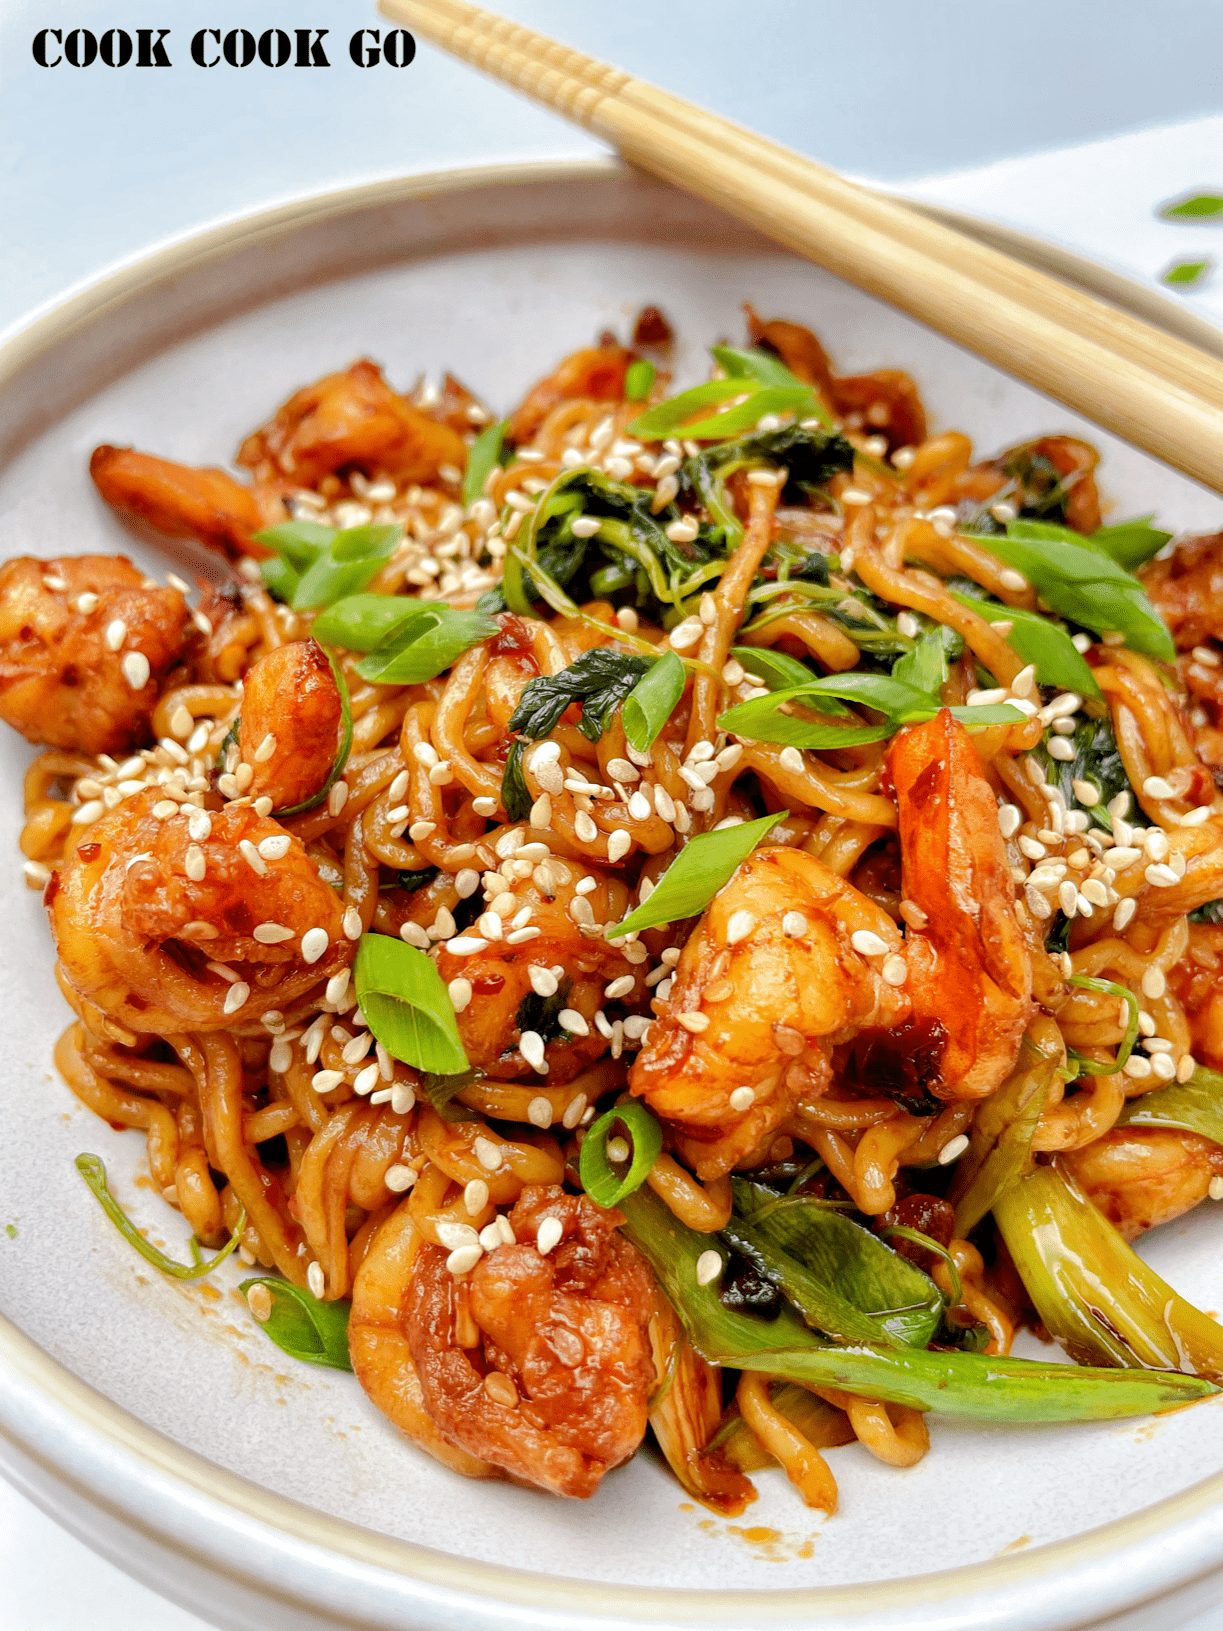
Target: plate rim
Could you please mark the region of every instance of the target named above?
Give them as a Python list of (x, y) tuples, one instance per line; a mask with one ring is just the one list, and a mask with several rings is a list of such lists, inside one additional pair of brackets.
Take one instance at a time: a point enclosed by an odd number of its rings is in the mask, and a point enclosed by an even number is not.
[[(848, 1585), (736, 1591), (624, 1585), (525, 1571), (442, 1552), (322, 1513), (219, 1466), (147, 1424), (79, 1378), (0, 1313), (0, 1471), (50, 1514), (132, 1573), (134, 1561), (106, 1546), (81, 1515), (81, 1503), (173, 1553), (188, 1547), (188, 1529), (199, 1561), (240, 1589), (314, 1615), (328, 1600), (327, 1587), (363, 1582), (369, 1607), (396, 1619), (349, 1618), (338, 1600), (336, 1624), (391, 1625), (407, 1608), (443, 1616), (428, 1623), (466, 1628), (477, 1610), (488, 1627), (521, 1627), (527, 1609), (537, 1625), (611, 1627), (655, 1624), (663, 1604), (672, 1624), (739, 1625), (745, 1607), (758, 1625), (938, 1627), (940, 1631), (1057, 1631), (1148, 1604), (1211, 1573), (1223, 1559), (1223, 1471), (1125, 1517), (1032, 1550), (928, 1574)], [(140, 294), (186, 271), (338, 216), (475, 188), (632, 177), (643, 173), (611, 156), (445, 168), (306, 194), (166, 239), (80, 282), (0, 332), (0, 393), (40, 357)], [(57, 1484), (78, 1498), (71, 1518), (51, 1498)], [(201, 1502), (225, 1520), (214, 1528), (197, 1528)], [(172, 1594), (173, 1584), (155, 1576), (149, 1583)]]

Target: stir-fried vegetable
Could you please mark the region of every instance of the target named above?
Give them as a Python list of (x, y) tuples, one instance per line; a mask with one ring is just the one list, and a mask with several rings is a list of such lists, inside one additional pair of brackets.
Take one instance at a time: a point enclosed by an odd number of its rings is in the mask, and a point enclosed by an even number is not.
[(1177, 1128), (1204, 1137), (1223, 1147), (1223, 1075), (1199, 1065), (1189, 1080), (1153, 1090), (1129, 1101), (1118, 1120), (1118, 1126)]
[[(645, 1182), (662, 1149), (662, 1130), (657, 1120), (644, 1105), (627, 1099), (597, 1119), (586, 1132), (580, 1151), (579, 1172), (584, 1190), (598, 1205), (607, 1208), (618, 1206), (625, 1196), (634, 1192)], [(609, 1143), (613, 1136), (620, 1136), (618, 1129), (628, 1136), (629, 1154), (611, 1154)]]
[(1102, 695), (1089, 664), (1073, 644), (1071, 637), (1062, 626), (1040, 613), (1012, 607), (986, 598), (984, 592), (969, 580), (956, 578), (945, 586), (954, 599), (993, 623), (1007, 622), (1012, 625), (1006, 636), (1007, 642), (1025, 662), (1035, 665), (1037, 682), (1099, 701)]
[(534, 740), (549, 735), (571, 704), (578, 703), (581, 710), (579, 728), (590, 741), (597, 741), (605, 730), (612, 712), (651, 670), (652, 662), (648, 658), (605, 648), (596, 648), (583, 652), (575, 661), (554, 675), (539, 675), (528, 682), (511, 717), (509, 729)]
[(684, 692), (686, 681), (686, 673), (681, 659), (672, 651), (667, 651), (643, 675), (625, 699), (622, 711), (623, 727), (630, 746), (641, 753), (647, 752), (659, 735)]
[(485, 483), (492, 470), (498, 465), (509, 424), (508, 418), (488, 425), (479, 435), (469, 451), (462, 484), (462, 500), (464, 505), (469, 507), (483, 496)]
[(256, 1322), (275, 1345), (291, 1357), (305, 1362), (351, 1372), (347, 1335), (351, 1304), (344, 1300), (321, 1301), (305, 1289), (283, 1279), (268, 1277), (254, 1277), (241, 1282), (239, 1289), (248, 1299), (253, 1288), (263, 1288), (269, 1300), (270, 1312)]
[(1066, 1173), (1056, 1165), (1039, 1167), (1009, 1185), (994, 1201), (992, 1213), (1042, 1322), (1077, 1363), (1184, 1370), (1213, 1379), (1223, 1379), (1223, 1328), (1180, 1296), (1138, 1257)]
[(491, 618), (477, 611), (456, 609), (442, 603), (427, 606), (419, 616), (389, 636), (378, 648), (356, 665), (361, 677), (378, 684), (416, 684), (432, 678), (448, 669), (464, 651), (496, 635), (498, 626)]
[[(1119, 794), (1131, 794), (1131, 788), (1117, 743), (1111, 719), (1106, 715), (1099, 718), (1083, 718), (1072, 736), (1062, 739), (1071, 743), (1075, 754), (1071, 760), (1055, 759), (1049, 754), (1046, 740), (1031, 751), (1044, 770), (1047, 784), (1061, 788), (1068, 808), (1076, 808), (1078, 802), (1074, 782), (1086, 783), (1095, 788), (1099, 796), (1097, 802), (1085, 808), (1091, 824), (1111, 832), (1114, 820), (1109, 806)], [(1124, 819), (1132, 826), (1147, 826), (1146, 817), (1132, 795)]]
[(735, 1211), (722, 1236), (783, 1292), (809, 1325), (840, 1341), (925, 1347), (937, 1328), (943, 1308), (943, 1296), (927, 1275), (840, 1211), (804, 1196), (780, 1196), (761, 1184), (737, 1178), (733, 1181)]
[(960, 1419), (1006, 1422), (1116, 1419), (1162, 1411), (1213, 1394), (1217, 1389), (1203, 1377), (1182, 1375), (1176, 1370), (1122, 1371), (1044, 1363), (975, 1353), (841, 1346), (822, 1342), (795, 1314), (785, 1311), (772, 1321), (757, 1320), (724, 1307), (715, 1284), (698, 1285), (696, 1265), (710, 1238), (688, 1229), (646, 1188), (622, 1201), (628, 1235), (649, 1260), (698, 1351), (711, 1362), (759, 1372), (813, 1386), (831, 1387)]
[(464, 1071), (469, 1063), (458, 1035), (453, 1005), (435, 964), (425, 953), (387, 935), (368, 933), (362, 936), (354, 968), (354, 983), (360, 1007), (372, 1033), (392, 1056), (420, 1070), (449, 1075)]
[(138, 1253), (161, 1272), (173, 1278), (186, 1281), (202, 1278), (211, 1272), (238, 1248), (246, 1223), (246, 1213), (243, 1209), (229, 1239), (214, 1256), (208, 1259), (202, 1258), (197, 1237), (192, 1235), (190, 1245), (193, 1263), (183, 1264), (169, 1257), (149, 1241), (128, 1217), (109, 1190), (105, 1165), (98, 1156), (86, 1152), (77, 1156), (74, 1163), (88, 1187), (119, 1232)]
[(689, 918), (701, 911), (768, 832), (789, 813), (783, 812), (694, 836), (662, 875), (650, 896), (619, 924), (606, 930), (607, 940)]
[(402, 539), (402, 527), (397, 524), (367, 524), (341, 531), (315, 523), (291, 522), (257, 533), (256, 540), (276, 552), (274, 558), (260, 563), (265, 584), (298, 611), (321, 608), (362, 591)]

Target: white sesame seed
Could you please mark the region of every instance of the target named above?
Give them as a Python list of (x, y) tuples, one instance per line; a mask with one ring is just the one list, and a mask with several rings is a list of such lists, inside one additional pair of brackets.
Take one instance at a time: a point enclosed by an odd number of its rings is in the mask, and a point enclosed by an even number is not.
[(394, 1193), (402, 1193), (414, 1186), (418, 1176), (415, 1170), (411, 1166), (396, 1163), (386, 1170), (383, 1180), (387, 1189)]
[(547, 1073), (548, 1067), (545, 1052), (545, 1045), (541, 1036), (533, 1030), (527, 1030), (520, 1035), (519, 1050), (526, 1061), (538, 1073)]
[(546, 1097), (538, 1096), (529, 1101), (527, 1108), (527, 1119), (533, 1125), (542, 1129), (548, 1129), (553, 1123), (553, 1112), (551, 1103)]
[(559, 1244), (563, 1236), (563, 1225), (558, 1218), (550, 1216), (544, 1218), (539, 1225), (536, 1236), (536, 1248), (540, 1255), (546, 1256)]
[(250, 995), (250, 986), (244, 982), (239, 980), (229, 986), (223, 1006), (224, 1013), (228, 1015), (234, 1013), (244, 1006)]
[(793, 745), (782, 748), (778, 762), (783, 769), (795, 774), (802, 774), (805, 769), (805, 763), (801, 751)]
[(1022, 824), (1023, 816), (1019, 808), (1011, 804), (1003, 804), (998, 810), (998, 826), (1004, 839), (1009, 839), (1014, 836)]
[(482, 937), (469, 935), (454, 937), (447, 944), (447, 950), (453, 955), (462, 957), (476, 954), (486, 949), (489, 944), (488, 940)]
[(1077, 912), (1078, 891), (1073, 881), (1065, 879), (1059, 887), (1058, 894), (1058, 900), (1062, 911), (1069, 918), (1073, 918)]
[(943, 1146), (938, 1155), (938, 1165), (948, 1165), (955, 1161), (968, 1148), (969, 1140), (965, 1134), (960, 1134)]
[(1172, 788), (1165, 778), (1153, 775), (1144, 779), (1142, 790), (1144, 795), (1154, 800), (1170, 799), (1176, 796)]
[(1136, 914), (1137, 904), (1133, 898), (1125, 898), (1118, 903), (1113, 916), (1113, 928), (1119, 932), (1125, 929)]
[(1135, 1079), (1144, 1079), (1152, 1074), (1151, 1062), (1145, 1057), (1133, 1052), (1123, 1067), (1124, 1074)]
[(512, 946), (523, 944), (542, 935), (542, 930), (535, 926), (528, 926), (514, 930), (505, 937), (505, 944)]
[(851, 944), (854, 950), (865, 956), (882, 956), (888, 953), (889, 948), (887, 943), (876, 933), (866, 930), (854, 931), (851, 937)]
[(726, 926), (726, 940), (728, 945), (735, 945), (749, 936), (756, 927), (757, 921), (753, 915), (745, 910), (740, 910), (731, 914)]
[(723, 1268), (723, 1259), (718, 1251), (711, 1249), (703, 1252), (699, 1255), (696, 1264), (696, 1278), (698, 1286), (706, 1286), (718, 1278)]
[[(692, 1034), (699, 1035), (709, 1028), (710, 1020), (708, 1016), (695, 1010), (681, 1013), (676, 1016), (679, 1024)], [(661, 995), (663, 989), (660, 985), (659, 991)]]
[(669, 637), (671, 648), (676, 651), (686, 651), (701, 641), (704, 631), (704, 627), (699, 618), (690, 618), (683, 621), (672, 630)]
[(1027, 581), (1023, 574), (1013, 569), (1007, 568), (999, 574), (999, 582), (1002, 587), (1016, 593), (1026, 591), (1029, 586)]
[(489, 1138), (480, 1136), (475, 1139), (473, 1146), (473, 1151), (479, 1164), (487, 1171), (494, 1172), (501, 1166), (501, 1152), (499, 1146)]
[(587, 1095), (583, 1093), (578, 1093), (565, 1109), (562, 1118), (562, 1124), (565, 1129), (572, 1130), (577, 1127), (583, 1116), (587, 1107), (588, 1101)]
[(1076, 757), (1076, 751), (1074, 745), (1064, 737), (1055, 736), (1046, 743), (1050, 757), (1061, 762), (1073, 762)]
[(755, 1101), (756, 1094), (755, 1089), (749, 1086), (742, 1086), (733, 1090), (729, 1098), (730, 1108), (736, 1112), (743, 1112), (750, 1108)]
[(908, 974), (907, 963), (903, 957), (893, 954), (885, 959), (880, 970), (883, 980), (890, 985), (899, 987), (905, 984)]
[(457, 1248), (450, 1253), (446, 1261), (446, 1269), (455, 1277), (467, 1273), (474, 1268), (484, 1254), (478, 1238), (474, 1244)]
[(1046, 846), (1038, 840), (1026, 835), (1021, 835), (1017, 842), (1017, 846), (1023, 855), (1032, 860), (1043, 860), (1047, 854)]
[(919, 635), (921, 626), (917, 618), (910, 611), (901, 611), (897, 617), (897, 630), (907, 638), (915, 638)]
[(196, 844), (188, 844), (184, 859), (184, 869), (188, 878), (196, 882), (202, 881), (205, 875), (206, 867), (205, 855), (202, 849)]
[(314, 1073), (311, 1080), (311, 1085), (316, 1093), (326, 1093), (339, 1086), (344, 1079), (343, 1072), (330, 1069), (324, 1069)]
[(1162, 861), (1166, 859), (1169, 853), (1170, 845), (1166, 834), (1161, 828), (1152, 827), (1145, 830), (1142, 840), (1148, 857), (1153, 861)]
[(1148, 883), (1157, 888), (1173, 887), (1179, 880), (1178, 875), (1169, 865), (1158, 863), (1147, 866), (1144, 871), (1144, 877)]
[(1196, 1068), (1196, 1062), (1191, 1054), (1184, 1054), (1178, 1063), (1176, 1079), (1180, 1082), (1186, 1082), (1194, 1075)]
[(581, 1013), (573, 1009), (566, 1008), (561, 1010), (557, 1017), (560, 1025), (571, 1034), (584, 1037), (589, 1035), (589, 1023)]
[(371, 1094), (381, 1078), (381, 1072), (378, 1062), (374, 1061), (359, 1072), (354, 1080), (354, 1090), (360, 1096), (365, 1096)]
[(343, 931), (346, 938), (352, 941), (360, 939), (362, 932), (362, 923), (359, 910), (355, 906), (350, 906), (345, 910), (342, 922)]
[(594, 536), (598, 533), (601, 523), (598, 518), (586, 516), (579, 516), (570, 524), (573, 535), (580, 538), (589, 538)]
[(631, 975), (622, 975), (611, 982), (605, 987), (604, 998), (611, 1000), (616, 1000), (630, 994), (635, 987), (635, 978)]
[(487, 796), (482, 796), (472, 800), (472, 807), (475, 813), (485, 818), (490, 818), (496, 815), (498, 807), (497, 799)]
[(414, 1108), (416, 1101), (415, 1090), (410, 1083), (400, 1081), (393, 1084), (391, 1096), (391, 1109), (397, 1115), (406, 1115)]
[(1109, 893), (1107, 888), (1100, 879), (1088, 879), (1082, 886), (1081, 893), (1093, 906), (1106, 907), (1109, 903)]
[(1072, 782), (1072, 789), (1076, 798), (1081, 805), (1092, 808), (1100, 802), (1100, 791), (1092, 782), (1075, 778)]
[(419, 950), (425, 951), (430, 948), (431, 942), (428, 934), (424, 926), (412, 920), (406, 920), (400, 927), (400, 937), (407, 944)]
[(151, 669), (147, 656), (143, 652), (132, 651), (124, 655), (121, 665), (125, 680), (132, 690), (139, 691), (149, 682)]
[(782, 932), (788, 937), (794, 938), (802, 936), (808, 931), (809, 923), (806, 917), (802, 913), (795, 911), (788, 911), (782, 916)]
[(540, 965), (531, 965), (528, 970), (529, 981), (536, 994), (542, 997), (547, 998), (555, 994), (558, 988), (558, 979), (549, 969)]
[(1223, 1200), (1223, 1176), (1215, 1176), (1210, 1181), (1208, 1188), (1208, 1194), (1211, 1199), (1216, 1201)]
[(489, 1186), (483, 1179), (471, 1179), (465, 1186), (463, 1194), (464, 1207), (470, 1216), (476, 1216), (487, 1206), (489, 1199)]
[(123, 619), (115, 619), (108, 624), (105, 633), (105, 641), (109, 651), (116, 652), (122, 647), (127, 635), (127, 625)]
[(301, 939), (301, 954), (304, 961), (311, 965), (321, 959), (327, 951), (330, 942), (326, 930), (320, 927), (312, 927)]
[(473, 994), (473, 988), (471, 982), (465, 978), (459, 977), (449, 982), (448, 993), (456, 1014), (464, 1012), (470, 1004)]
[(371, 1033), (364, 1031), (351, 1039), (342, 1049), (341, 1056), (343, 1061), (346, 1065), (353, 1066), (358, 1064), (365, 1058), (373, 1044), (374, 1039)]
[(413, 823), (408, 830), (408, 835), (413, 843), (420, 842), (429, 837), (436, 829), (436, 823), (431, 821), (423, 820)]
[(320, 1264), (316, 1261), (312, 1261), (309, 1265), (307, 1272), (308, 1289), (315, 1298), (320, 1300), (325, 1297), (326, 1289), (325, 1274)]
[(1174, 1081), (1176, 1075), (1176, 1064), (1168, 1053), (1159, 1053), (1151, 1059), (1153, 1074), (1159, 1079), (1166, 1082)]
[(1164, 996), (1166, 989), (1166, 979), (1162, 970), (1156, 965), (1152, 965), (1144, 972), (1141, 983), (1141, 988), (1143, 995), (1152, 1000), (1158, 1000)]

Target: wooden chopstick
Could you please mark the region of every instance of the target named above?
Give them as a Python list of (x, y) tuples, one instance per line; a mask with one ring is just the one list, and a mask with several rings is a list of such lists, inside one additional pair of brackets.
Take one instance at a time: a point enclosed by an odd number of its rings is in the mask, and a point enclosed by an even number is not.
[(1223, 362), (1139, 319), (899, 204), (866, 190), (767, 139), (464, 0), (381, 0), (382, 11), (450, 52), (606, 138), (638, 166), (706, 199), (1052, 396), (1216, 490), (1223, 491)]

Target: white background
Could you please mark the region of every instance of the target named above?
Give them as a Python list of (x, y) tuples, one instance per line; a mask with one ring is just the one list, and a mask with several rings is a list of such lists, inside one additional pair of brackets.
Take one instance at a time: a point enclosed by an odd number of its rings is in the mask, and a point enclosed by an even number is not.
[[(869, 6), (782, 0), (509, 0), (504, 13), (753, 126), (842, 170), (1052, 236), (1151, 283), (1173, 257), (1223, 251), (1223, 228), (1165, 226), (1152, 215), (1157, 201), (1196, 186), (1223, 190), (1223, 7), (1218, 0), (1178, 0), (1159, 8), (1134, 0), (873, 0)], [(363, 1), (76, 0), (0, 0), (0, 329), (115, 263), (220, 218), (345, 183), (463, 163), (592, 155), (600, 144), (423, 45), (411, 68), (357, 70), (346, 53), (353, 29), (384, 24)], [(0, 1482), (0, 1631), (200, 1631), (201, 1624), (100, 1561)], [(187, 48), (197, 27), (328, 27), (329, 69), (195, 68)], [(170, 27), (171, 69), (38, 68), (29, 47), (38, 28)], [(1223, 326), (1223, 272), (1178, 299)], [(1190, 1631), (1223, 1631), (1223, 1609), (1195, 1620)]]

